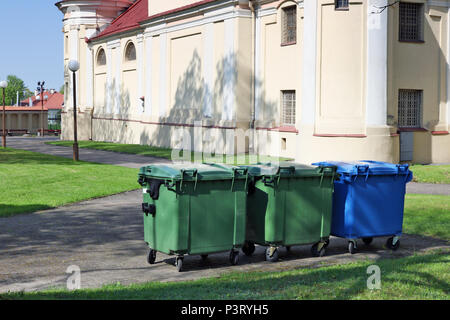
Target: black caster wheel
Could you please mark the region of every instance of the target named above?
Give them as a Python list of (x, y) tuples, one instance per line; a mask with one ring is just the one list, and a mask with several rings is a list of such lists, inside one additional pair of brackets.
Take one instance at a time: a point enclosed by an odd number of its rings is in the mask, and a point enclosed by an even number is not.
[(203, 254), (202, 256), (201, 254), (201, 258), (203, 261), (207, 260), (208, 256), (208, 254)]
[(356, 244), (354, 242), (350, 241), (349, 240), (348, 246), (348, 250), (350, 254), (355, 254), (356, 252)]
[(367, 237), (369, 238), (362, 238), (363, 241), (365, 245), (370, 245), (372, 243), (373, 239), (372, 237)]
[(231, 264), (233, 265), (237, 265), (239, 261), (239, 251), (237, 251), (231, 250), (230, 252), (229, 259)]
[(315, 243), (311, 248), (311, 253), (313, 257), (321, 257), (325, 255), (325, 253), (326, 243), (323, 243), (319, 251), (319, 244), (321, 243)]
[(268, 247), (266, 250), (266, 260), (271, 262), (275, 262), (278, 261), (278, 249), (274, 247)]
[(181, 272), (183, 267), (183, 259), (184, 261), (183, 257), (177, 257), (175, 262), (175, 266), (176, 266), (178, 272)]
[(156, 259), (156, 250), (152, 249), (150, 249), (148, 254), (147, 257), (147, 262), (150, 264), (154, 264)]
[(247, 256), (251, 256), (254, 253), (255, 249), (255, 244), (251, 242), (246, 242), (242, 248), (243, 253)]
[(400, 244), (400, 240), (398, 239), (395, 244), (393, 244), (394, 238), (395, 237), (391, 237), (387, 240), (386, 245), (386, 247), (394, 251), (395, 251), (399, 248)]

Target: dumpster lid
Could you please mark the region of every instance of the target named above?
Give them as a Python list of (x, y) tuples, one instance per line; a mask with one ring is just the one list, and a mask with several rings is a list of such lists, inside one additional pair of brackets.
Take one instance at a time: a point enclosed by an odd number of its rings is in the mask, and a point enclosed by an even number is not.
[(246, 178), (246, 170), (243, 170), (237, 167), (223, 165), (219, 164), (193, 163), (175, 163), (173, 164), (158, 164), (141, 167), (139, 175), (144, 175), (148, 178), (179, 180), (220, 180), (236, 178)]
[[(322, 176), (322, 171), (320, 168), (313, 166), (301, 164), (290, 162), (281, 162), (279, 163), (259, 163), (252, 165), (243, 165), (239, 167), (244, 168), (248, 168), (249, 175), (258, 176), (269, 176), (276, 175), (279, 173), (283, 176)], [(331, 174), (334, 170), (330, 170), (325, 172)]]
[(337, 167), (337, 172), (343, 174), (352, 176), (357, 175), (399, 175), (397, 174), (407, 175), (411, 174), (408, 164), (395, 164), (377, 161), (365, 160), (359, 161), (353, 161), (349, 162), (337, 161), (327, 161), (323, 162), (313, 163), (313, 165), (333, 165)]

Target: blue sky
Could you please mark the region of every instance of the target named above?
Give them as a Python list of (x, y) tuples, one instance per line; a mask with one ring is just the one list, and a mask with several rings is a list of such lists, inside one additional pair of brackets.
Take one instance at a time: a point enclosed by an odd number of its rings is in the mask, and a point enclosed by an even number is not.
[(7, 75), (13, 74), (22, 79), (30, 90), (34, 91), (37, 86), (37, 82), (44, 80), (46, 83), (45, 87), (49, 89), (53, 88), (59, 90), (64, 83), (63, 66), (63, 53), (62, 14), (54, 4), (57, 0), (10, 0), (1, 2), (0, 11), (0, 80), (5, 79)]

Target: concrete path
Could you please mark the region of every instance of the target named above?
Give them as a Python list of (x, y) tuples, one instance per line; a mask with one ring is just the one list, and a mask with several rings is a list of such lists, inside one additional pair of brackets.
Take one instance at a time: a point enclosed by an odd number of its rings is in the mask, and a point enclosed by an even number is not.
[(418, 183), (411, 182), (407, 184), (407, 193), (414, 194), (421, 194), (442, 195), (450, 195), (450, 184), (438, 184)]
[[(359, 240), (359, 252), (354, 255), (347, 254), (347, 242), (343, 239), (333, 238), (327, 250), (327, 256), (313, 259), (310, 255), (310, 245), (294, 247), (288, 255), (284, 249), (280, 248), (280, 261), (276, 263), (265, 262), (264, 247), (258, 247), (253, 257), (247, 257), (241, 253), (239, 265), (231, 266), (228, 259), (228, 252), (210, 255), (204, 263), (199, 256), (186, 256), (184, 262), (184, 272), (178, 273), (174, 265), (174, 257), (158, 253), (156, 264), (150, 265), (146, 263), (147, 246), (143, 240), (143, 225), (140, 204), (142, 195), (140, 191), (133, 191), (114, 196), (97, 199), (46, 211), (0, 219), (0, 292), (15, 291), (31, 291), (57, 287), (64, 288), (69, 275), (65, 273), (69, 266), (74, 265), (81, 267), (81, 288), (92, 288), (118, 282), (126, 284), (154, 281), (176, 281), (218, 276), (225, 272), (259, 270), (282, 270), (305, 267), (322, 266), (328, 264), (345, 263), (358, 260), (405, 256), (438, 248), (449, 248), (447, 241), (418, 236), (404, 235), (401, 240), (401, 248), (395, 252), (383, 248), (386, 238), (375, 239), (371, 246), (366, 246)], [(366, 277), (365, 273), (356, 276)]]
[[(80, 148), (79, 151), (79, 158), (84, 161), (95, 162), (134, 168), (139, 168), (150, 163), (168, 163), (169, 160), (160, 158), (137, 155), (105, 151)], [(52, 141), (58, 141), (59, 139), (55, 137), (47, 137), (41, 138), (35, 137), (31, 138), (27, 137), (7, 137), (7, 146), (11, 148), (26, 150), (46, 154), (64, 157), (72, 159), (73, 157), (73, 150), (69, 147), (64, 147), (45, 144), (45, 142)]]

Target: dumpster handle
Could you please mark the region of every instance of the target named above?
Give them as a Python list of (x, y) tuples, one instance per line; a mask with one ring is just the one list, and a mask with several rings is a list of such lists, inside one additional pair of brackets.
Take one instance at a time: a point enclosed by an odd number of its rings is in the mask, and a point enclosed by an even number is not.
[(277, 178), (277, 184), (281, 183), (280, 182), (281, 176), (281, 170), (288, 170), (291, 174), (295, 173), (295, 167), (293, 166), (279, 166), (276, 174)]
[(169, 181), (165, 181), (165, 185), (169, 191), (170, 190), (176, 192), (176, 189), (173, 188), (176, 186), (176, 183), (173, 181), (172, 180), (170, 184)]
[(181, 173), (180, 190), (181, 190), (183, 185), (184, 175), (186, 173), (187, 173), (191, 172), (192, 174), (195, 178), (194, 190), (195, 190), (197, 182), (197, 175), (198, 171), (197, 169), (189, 170), (181, 169)]

